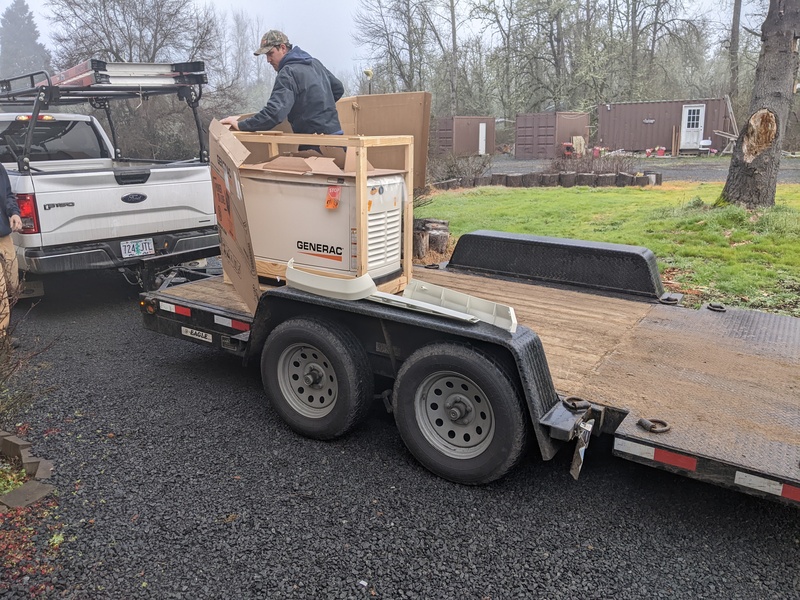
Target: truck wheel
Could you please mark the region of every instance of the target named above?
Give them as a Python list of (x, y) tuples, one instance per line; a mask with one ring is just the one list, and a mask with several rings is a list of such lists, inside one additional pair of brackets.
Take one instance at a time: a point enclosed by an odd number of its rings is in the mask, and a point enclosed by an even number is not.
[(464, 484), (482, 484), (498, 479), (508, 472), (520, 459), (526, 446), (528, 429), (526, 413), (515, 385), (505, 371), (487, 356), (474, 349), (456, 344), (442, 343), (423, 347), (412, 354), (403, 364), (396, 379), (394, 389), (394, 413), (399, 432), (407, 448), (426, 468), (445, 479)]
[(317, 318), (293, 318), (276, 327), (267, 339), (261, 358), (261, 374), (267, 398), (281, 418), (296, 432), (311, 438), (324, 440), (337, 438), (349, 432), (365, 416), (373, 396), (373, 379), (367, 353), (351, 331), (332, 322)]

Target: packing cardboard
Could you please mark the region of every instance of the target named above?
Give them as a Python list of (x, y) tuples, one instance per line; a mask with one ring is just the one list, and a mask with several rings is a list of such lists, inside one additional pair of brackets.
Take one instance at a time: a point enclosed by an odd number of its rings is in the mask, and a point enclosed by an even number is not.
[(209, 126), (210, 142), (210, 158), (213, 192), (219, 232), (221, 257), (225, 274), (253, 314), (255, 313), (261, 293), (241, 185), (239, 167), (248, 157), (250, 153), (225, 126), (214, 119)]
[[(427, 92), (409, 92), (405, 93), (362, 95), (341, 98), (336, 106), (344, 135), (379, 136), (412, 135), (414, 139), (414, 189), (423, 189), (426, 183), (428, 144), (430, 131), (431, 94)], [(368, 152), (369, 162), (377, 168), (400, 170), (405, 169), (405, 158), (402, 147), (370, 148)], [(267, 160), (264, 145), (255, 145), (243, 139), (243, 143), (252, 155), (249, 160), (256, 164)], [(277, 138), (275, 155), (295, 152), (298, 144), (286, 144), (286, 138)], [(291, 126), (285, 120), (272, 130), (276, 135), (292, 132)], [(328, 155), (326, 147), (322, 146), (323, 154)], [(343, 166), (347, 172), (353, 170)], [(241, 119), (252, 115), (242, 115)], [(284, 143), (277, 144), (282, 139)]]
[[(413, 188), (424, 189), (426, 182), (427, 155), (430, 127), (431, 94), (427, 92), (409, 92), (407, 93), (364, 95), (341, 98), (337, 103), (339, 118), (345, 135), (378, 136), (414, 135), (414, 173)], [(377, 168), (396, 169), (405, 169), (405, 160), (402, 147), (391, 147), (387, 148), (369, 148), (369, 162)]]

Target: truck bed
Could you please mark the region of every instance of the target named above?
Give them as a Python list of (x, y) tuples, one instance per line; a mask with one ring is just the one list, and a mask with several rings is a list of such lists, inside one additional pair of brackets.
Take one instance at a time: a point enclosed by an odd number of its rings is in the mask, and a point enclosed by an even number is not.
[[(466, 274), (460, 272), (415, 268), (414, 278), (515, 307), (518, 320), (540, 336), (557, 392), (568, 395), (629, 412), (614, 433), (619, 438), (663, 448), (800, 485), (800, 319), (753, 311), (730, 309), (718, 312), (663, 305), (652, 301)], [(231, 315), (250, 321), (246, 306), (229, 284), (220, 277), (168, 288), (158, 294), (162, 299), (197, 303), (225, 309)], [(636, 425), (640, 417), (666, 421), (672, 428), (665, 434), (650, 433)]]

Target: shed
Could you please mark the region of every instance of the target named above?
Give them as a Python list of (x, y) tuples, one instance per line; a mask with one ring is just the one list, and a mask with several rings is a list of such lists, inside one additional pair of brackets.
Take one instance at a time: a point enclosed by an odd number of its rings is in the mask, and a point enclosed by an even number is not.
[(443, 153), (451, 152), (456, 155), (475, 155), (494, 154), (495, 146), (495, 117), (467, 116), (438, 117), (434, 122), (436, 151)]
[(553, 159), (561, 155), (563, 144), (572, 142), (572, 137), (581, 136), (587, 139), (590, 122), (590, 114), (581, 112), (544, 112), (540, 113), (518, 114), (516, 120), (515, 159)]
[[(711, 148), (721, 150), (725, 148), (732, 134), (737, 132), (728, 97), (709, 99), (611, 103), (598, 105), (598, 121), (597, 144), (612, 150), (641, 151), (658, 147), (666, 148), (667, 152), (694, 151)], [(729, 134), (724, 136), (715, 131)]]

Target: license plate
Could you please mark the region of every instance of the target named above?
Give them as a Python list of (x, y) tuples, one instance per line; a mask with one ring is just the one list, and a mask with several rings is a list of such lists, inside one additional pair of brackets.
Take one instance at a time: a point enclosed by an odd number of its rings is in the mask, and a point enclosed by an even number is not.
[(155, 254), (155, 252), (152, 238), (127, 241), (121, 242), (121, 253), (123, 258), (135, 257)]

